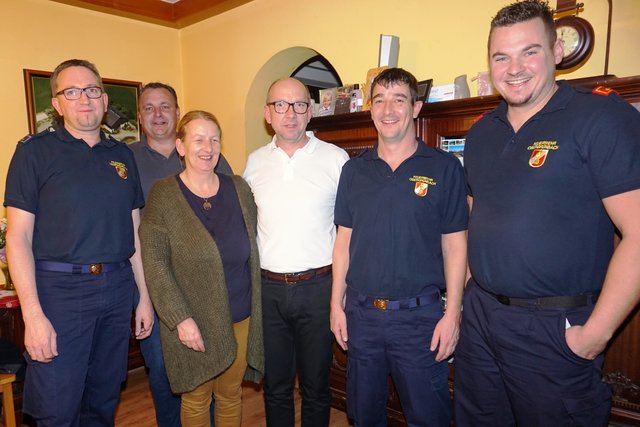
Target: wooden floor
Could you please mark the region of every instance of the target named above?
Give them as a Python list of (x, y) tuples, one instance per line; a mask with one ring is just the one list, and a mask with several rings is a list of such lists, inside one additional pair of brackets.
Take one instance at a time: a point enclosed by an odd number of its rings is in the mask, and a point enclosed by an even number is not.
[[(120, 402), (116, 414), (115, 427), (131, 426), (142, 427), (156, 427), (154, 407), (144, 368), (139, 368), (129, 372), (126, 386), (122, 392)], [(243, 414), (242, 427), (265, 427), (265, 423), (262, 390), (257, 390), (251, 387), (243, 387)], [(344, 412), (332, 408), (330, 427), (346, 427), (350, 426)], [(296, 420), (298, 426), (300, 422), (300, 397), (296, 395)]]

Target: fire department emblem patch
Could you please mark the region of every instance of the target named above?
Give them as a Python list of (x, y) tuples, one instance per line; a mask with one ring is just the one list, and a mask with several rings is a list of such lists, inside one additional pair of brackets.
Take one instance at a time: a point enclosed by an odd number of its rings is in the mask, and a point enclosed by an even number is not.
[(546, 160), (549, 150), (545, 149), (537, 149), (532, 151), (532, 153), (528, 162), (530, 167), (537, 168), (543, 166)]
[(119, 177), (125, 180), (128, 178), (126, 165), (120, 162), (112, 161), (109, 164), (114, 167)]
[(433, 178), (425, 176), (415, 175), (409, 178), (409, 182), (414, 182), (414, 193), (419, 197), (424, 197), (427, 195), (430, 185), (433, 186), (437, 185), (437, 182)]
[(429, 186), (427, 183), (423, 182), (415, 182), (415, 184), (414, 191), (417, 196), (422, 197), (426, 196), (428, 191)]

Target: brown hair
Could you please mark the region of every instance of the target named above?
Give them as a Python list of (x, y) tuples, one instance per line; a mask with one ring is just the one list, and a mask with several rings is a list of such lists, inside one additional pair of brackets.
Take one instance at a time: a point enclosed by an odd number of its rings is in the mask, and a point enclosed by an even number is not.
[(388, 89), (390, 85), (403, 84), (407, 84), (409, 87), (411, 96), (412, 104), (416, 104), (418, 89), (417, 79), (409, 72), (401, 68), (387, 68), (375, 77), (371, 85), (371, 92), (373, 95), (373, 88), (378, 84)]
[(488, 48), (491, 41), (491, 36), (495, 28), (508, 26), (538, 18), (542, 20), (552, 48), (557, 38), (553, 16), (553, 10), (549, 8), (548, 1), (538, 0), (525, 0), (513, 3), (500, 9), (491, 22), (491, 28), (488, 41)]
[(206, 120), (212, 122), (217, 126), (220, 131), (220, 138), (222, 138), (222, 130), (219, 122), (217, 118), (212, 114), (206, 111), (198, 110), (193, 110), (185, 114), (180, 120), (177, 127), (177, 138), (183, 140), (186, 133), (185, 127), (192, 121), (197, 119), (201, 119)]
[(152, 89), (164, 89), (168, 91), (171, 95), (174, 101), (176, 108), (179, 108), (178, 103), (177, 94), (174, 88), (170, 85), (158, 82), (149, 82), (142, 87), (139, 94), (139, 99), (145, 91)]
[(100, 86), (102, 89), (102, 79), (95, 65), (87, 60), (74, 59), (70, 59), (63, 62), (56, 67), (52, 74), (50, 78), (50, 83), (51, 93), (52, 97), (55, 97), (58, 91), (57, 84), (57, 79), (60, 73), (64, 70), (71, 67), (83, 67), (89, 70), (97, 77)]

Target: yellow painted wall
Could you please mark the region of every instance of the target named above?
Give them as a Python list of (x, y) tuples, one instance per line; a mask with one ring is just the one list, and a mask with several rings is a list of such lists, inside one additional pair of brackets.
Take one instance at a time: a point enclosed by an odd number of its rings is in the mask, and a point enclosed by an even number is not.
[(17, 141), (28, 133), (23, 73), (23, 68), (50, 71), (62, 61), (71, 58), (87, 59), (95, 63), (103, 77), (146, 82), (152, 80), (164, 81), (174, 85), (182, 93), (182, 71), (180, 56), (179, 34), (177, 30), (91, 11), (46, 0), (0, 0), (2, 23), (0, 27), (0, 80), (1, 84), (0, 107), (0, 189), (3, 198), (7, 169)]
[[(436, 85), (451, 83), (459, 74), (467, 74), (472, 94), (476, 94), (476, 85), (469, 80), (479, 72), (486, 69), (486, 43), (491, 17), (510, 0), (473, 0), (449, 1), (403, 0), (395, 3), (384, 0), (255, 0), (236, 9), (183, 29), (181, 35), (183, 52), (185, 101), (187, 105), (210, 109), (221, 121), (224, 131), (223, 150), (236, 170), (242, 171), (247, 153), (269, 141), (261, 117), (266, 88), (272, 79), (292, 72), (298, 64), (287, 61), (287, 57), (315, 51), (325, 56), (334, 66), (344, 83), (358, 83), (364, 81), (368, 69), (377, 66), (379, 37), (380, 33), (400, 36), (399, 65), (415, 74), (419, 80), (433, 78)], [(640, 60), (637, 43), (640, 38), (640, 0), (615, 0), (609, 72), (619, 77), (640, 74)], [(589, 61), (582, 67), (561, 78), (576, 78), (604, 74), (604, 66), (608, 4), (607, 0), (584, 0), (585, 6), (582, 16), (591, 22), (596, 31), (596, 47)]]
[[(3, 86), (0, 101), (0, 122), (2, 130), (0, 149), (0, 189), (4, 189), (6, 170), (17, 141), (28, 132), (22, 68), (50, 70), (63, 60), (73, 57), (85, 58), (95, 62), (104, 77), (142, 81), (158, 80), (173, 84), (178, 91), (183, 112), (196, 108), (210, 110), (219, 117), (224, 131), (223, 150), (237, 172), (242, 172), (247, 153), (268, 141), (261, 114), (266, 88), (273, 78), (286, 75), (315, 52), (321, 53), (332, 63), (345, 83), (363, 82), (368, 69), (377, 66), (379, 34), (392, 34), (400, 37), (399, 65), (414, 73), (418, 79), (434, 78), (435, 84), (451, 83), (456, 75), (467, 74), (469, 78), (486, 68), (486, 41), (490, 19), (496, 11), (511, 0), (456, 1), (406, 0), (395, 2), (376, 0), (258, 0), (181, 30), (177, 30), (86, 10), (45, 0), (1, 0), (3, 23), (0, 27), (0, 80)], [(640, 0), (615, 0), (609, 72), (621, 77), (640, 74), (640, 57), (637, 46), (640, 35)], [(585, 66), (565, 77), (574, 78), (603, 74), (608, 0), (583, 0), (585, 4), (583, 16), (593, 24), (597, 36), (595, 52)], [(475, 94), (475, 84), (470, 82), (471, 92)]]

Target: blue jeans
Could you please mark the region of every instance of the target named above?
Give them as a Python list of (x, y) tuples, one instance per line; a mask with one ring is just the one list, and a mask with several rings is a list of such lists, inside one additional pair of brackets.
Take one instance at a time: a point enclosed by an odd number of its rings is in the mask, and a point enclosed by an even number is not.
[(294, 427), (294, 409), (293, 388), (295, 375), (297, 370), (302, 392), (302, 427), (326, 427), (329, 422), (331, 396), (329, 388), (329, 374), (332, 357), (331, 351), (333, 336), (330, 330), (329, 309), (331, 286), (331, 274), (292, 285), (266, 279), (262, 280), (263, 328), (265, 355), (265, 369), (264, 392), (266, 411), (267, 427)]
[[(148, 338), (139, 341), (140, 347), (148, 374), (148, 379), (154, 403), (157, 423), (158, 427), (181, 427), (180, 413), (181, 407), (181, 396), (174, 394), (171, 390), (170, 385), (167, 377), (161, 345), (159, 321), (158, 317), (154, 314), (154, 324), (151, 334)], [(211, 426), (214, 427), (214, 405), (211, 405)], [(135, 305), (137, 305), (140, 296), (136, 290), (135, 297)]]
[(114, 416), (120, 393), (120, 387), (126, 376), (127, 370), (128, 343), (131, 331), (131, 306), (135, 285), (131, 265), (113, 271), (96, 275), (35, 271), (38, 296), (43, 310), (56, 332), (58, 356), (48, 363), (33, 362), (25, 352), (28, 365), (26, 373), (24, 390), (23, 411), (33, 416), (41, 427), (113, 426)]

